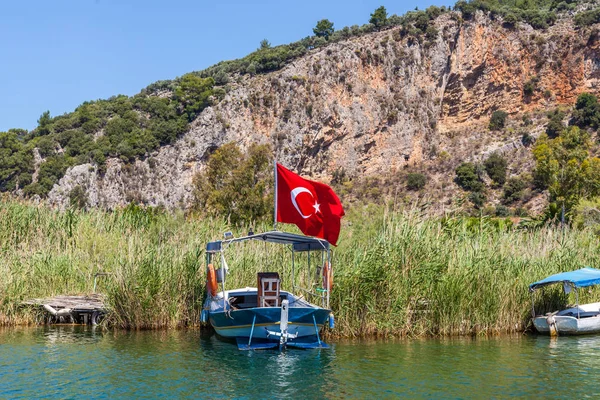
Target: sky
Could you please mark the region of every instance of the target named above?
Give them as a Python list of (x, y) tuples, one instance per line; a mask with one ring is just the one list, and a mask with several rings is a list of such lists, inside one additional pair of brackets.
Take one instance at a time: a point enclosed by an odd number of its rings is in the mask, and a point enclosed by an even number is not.
[(272, 45), (287, 44), (313, 34), (312, 29), (318, 20), (328, 18), (336, 28), (367, 23), (372, 12), (382, 4), (390, 14), (402, 14), (417, 7), (423, 9), (431, 5), (453, 5), (456, 1), (438, 0), (374, 0), (303, 0), (195, 0), (7, 0), (0, 2), (0, 132), (15, 128), (34, 129), (40, 115), (48, 109), (53, 117), (72, 111), (84, 101), (106, 98), (118, 94), (133, 95), (155, 81), (175, 78), (188, 72), (201, 70), (220, 61), (240, 58), (257, 49), (261, 40), (266, 38)]

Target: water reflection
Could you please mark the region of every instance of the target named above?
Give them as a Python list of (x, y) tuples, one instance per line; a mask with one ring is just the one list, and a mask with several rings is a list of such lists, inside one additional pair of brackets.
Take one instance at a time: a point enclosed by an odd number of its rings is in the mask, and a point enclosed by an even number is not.
[(600, 336), (560, 337), (555, 340), (548, 337), (523, 336), (480, 339), (407, 340), (389, 341), (344, 341), (333, 344), (332, 349), (240, 352), (235, 345), (196, 331), (126, 332), (68, 326), (0, 330), (0, 398), (29, 397), (67, 398), (78, 397), (159, 397), (166, 396), (216, 398), (391, 398), (402, 396), (417, 398), (545, 397), (582, 397), (600, 390), (595, 378), (600, 372), (599, 350)]

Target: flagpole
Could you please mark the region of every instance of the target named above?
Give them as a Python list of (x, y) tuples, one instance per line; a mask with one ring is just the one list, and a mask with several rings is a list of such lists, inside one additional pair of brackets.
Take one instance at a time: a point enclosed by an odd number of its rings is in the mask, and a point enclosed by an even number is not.
[(278, 160), (274, 159), (274, 226), (274, 230), (277, 230), (277, 179), (277, 161)]

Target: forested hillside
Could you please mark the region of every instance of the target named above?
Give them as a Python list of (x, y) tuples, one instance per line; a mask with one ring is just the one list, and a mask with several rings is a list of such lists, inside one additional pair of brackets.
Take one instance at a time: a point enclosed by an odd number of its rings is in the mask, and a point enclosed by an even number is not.
[[(594, 202), (600, 191), (597, 131), (600, 124), (600, 113), (597, 98), (600, 73), (600, 8), (595, 1), (517, 0), (458, 1), (452, 9), (432, 6), (400, 16), (388, 14), (383, 6), (366, 15), (367, 25), (337, 28), (331, 20), (315, 21), (314, 36), (273, 48), (265, 38), (256, 51), (243, 58), (229, 61), (168, 81), (154, 82), (135, 96), (85, 102), (71, 113), (59, 116), (42, 113), (33, 132), (15, 129), (0, 133), (0, 191), (25, 197), (45, 199), (53, 205), (112, 208), (133, 202), (170, 208), (202, 209), (250, 219), (266, 214), (270, 185), (263, 170), (274, 157), (299, 172), (334, 184), (345, 201), (428, 203), (432, 212), (470, 212), (503, 215), (555, 215), (563, 210), (585, 212), (582, 201)], [(239, 190), (216, 185), (228, 176), (244, 177), (230, 182), (247, 182), (255, 206), (243, 205)], [(230, 161), (223, 168), (209, 166), (215, 156)]]

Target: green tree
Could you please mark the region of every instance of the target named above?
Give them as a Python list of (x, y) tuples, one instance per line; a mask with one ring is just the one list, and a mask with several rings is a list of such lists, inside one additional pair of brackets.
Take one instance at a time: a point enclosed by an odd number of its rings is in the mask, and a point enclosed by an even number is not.
[(379, 30), (387, 24), (387, 18), (388, 20), (387, 12), (386, 8), (383, 6), (381, 6), (375, 10), (370, 16), (370, 18), (369, 23), (373, 24), (376, 28), (377, 29)]
[(318, 37), (323, 37), (328, 40), (330, 36), (334, 33), (334, 26), (333, 22), (332, 22), (327, 19), (323, 19), (319, 21), (318, 21), (316, 26), (313, 30), (314, 34)]
[(507, 161), (499, 153), (493, 153), (485, 160), (484, 165), (485, 169), (488, 175), (493, 181), (496, 185), (501, 186), (505, 183), (506, 179)]
[(427, 182), (427, 176), (421, 173), (409, 173), (407, 177), (407, 189), (416, 191), (424, 188)]
[(226, 217), (234, 224), (247, 223), (265, 218), (271, 215), (273, 198), (272, 191), (273, 186), (272, 167), (271, 161), (272, 157), (270, 148), (266, 145), (253, 144), (244, 155), (234, 143), (229, 143), (216, 150), (209, 158), (206, 170), (196, 175), (193, 180), (195, 204), (196, 208), (210, 214), (220, 215)]
[(481, 209), (484, 205), (487, 199), (484, 193), (479, 191), (477, 191), (469, 194), (469, 200), (473, 205), (476, 209)]
[(504, 204), (511, 204), (515, 202), (523, 199), (527, 185), (523, 179), (517, 177), (513, 177), (508, 179), (508, 180), (504, 186), (503, 199)]
[(593, 197), (600, 194), (600, 158), (590, 156), (591, 141), (589, 133), (573, 125), (554, 139), (549, 139), (546, 135), (542, 135), (538, 140), (533, 150), (533, 154), (536, 161), (536, 166), (534, 172), (534, 182), (539, 188), (548, 189), (550, 195), (551, 209), (558, 209), (564, 205), (567, 212), (583, 198)]
[(581, 128), (585, 128), (590, 127), (597, 130), (600, 125), (600, 105), (596, 96), (590, 93), (583, 93), (578, 96), (572, 116), (572, 120), (573, 124)]
[(462, 188), (469, 191), (476, 192), (482, 191), (484, 187), (481, 179), (477, 171), (477, 168), (475, 164), (466, 162), (461, 164), (456, 168), (455, 173), (455, 182)]
[(32, 146), (23, 144), (18, 135), (13, 130), (8, 132), (0, 132), (0, 192), (16, 190), (17, 187), (22, 188), (31, 182), (31, 174), (33, 171), (33, 157)]
[(37, 136), (41, 136), (48, 135), (50, 132), (50, 125), (52, 120), (50, 116), (50, 112), (49, 111), (45, 111), (39, 118), (37, 122), (38, 122), (38, 128), (37, 126), (36, 132)]
[(561, 110), (557, 108), (547, 114), (549, 120), (546, 126), (546, 133), (548, 137), (552, 139), (560, 135), (560, 134), (565, 128), (563, 121), (565, 117), (565, 113), (561, 111)]
[(191, 121), (205, 108), (209, 105), (209, 98), (213, 92), (212, 90), (215, 83), (213, 77), (201, 78), (194, 74), (189, 73), (183, 76), (175, 90), (175, 97), (183, 106), (188, 117), (188, 120)]
[(271, 44), (267, 39), (263, 39), (262, 41), (261, 39), (259, 50), (271, 49)]
[(489, 124), (489, 129), (493, 131), (503, 129), (505, 126), (508, 114), (504, 111), (500, 110), (497, 110), (492, 113)]

